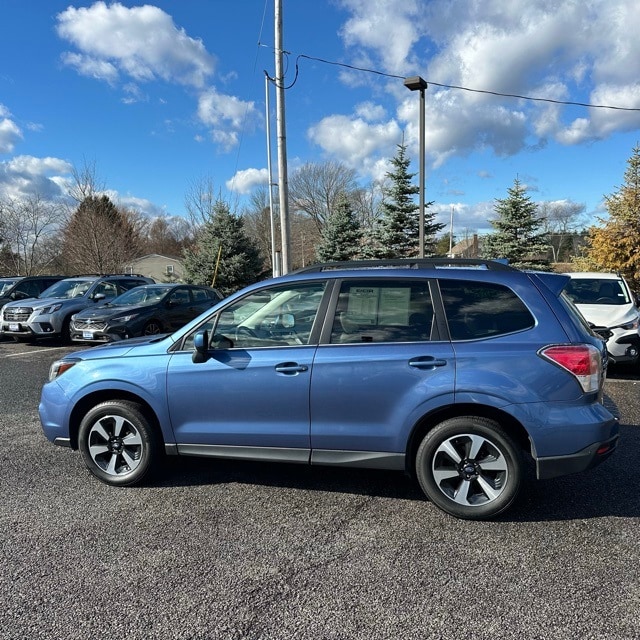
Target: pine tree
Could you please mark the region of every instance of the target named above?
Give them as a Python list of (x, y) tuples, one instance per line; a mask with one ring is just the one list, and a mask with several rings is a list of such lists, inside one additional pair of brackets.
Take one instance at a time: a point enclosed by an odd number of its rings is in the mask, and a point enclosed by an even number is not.
[(346, 195), (342, 194), (337, 201), (335, 210), (330, 213), (322, 230), (321, 241), (316, 248), (316, 256), (321, 262), (350, 260), (358, 257), (360, 252), (362, 235), (362, 229), (355, 213)]
[(185, 279), (191, 283), (212, 285), (219, 289), (223, 295), (228, 295), (245, 286), (259, 280), (262, 275), (262, 262), (257, 245), (247, 237), (242, 218), (232, 213), (226, 202), (218, 201), (214, 204), (210, 217), (202, 224), (195, 245), (184, 252)]
[(624, 184), (610, 196), (605, 196), (605, 205), (610, 216), (606, 221), (601, 219), (602, 227), (592, 227), (589, 231), (587, 242), (588, 246), (586, 260), (593, 265), (593, 270), (620, 271), (635, 289), (640, 287), (640, 145), (636, 145), (631, 156), (627, 162), (627, 168), (624, 175)]
[(497, 218), (490, 223), (497, 231), (486, 237), (483, 252), (484, 258), (503, 258), (508, 259), (510, 265), (523, 269), (549, 270), (548, 250), (549, 245), (546, 233), (540, 231), (543, 225), (543, 219), (537, 215), (537, 206), (526, 193), (526, 189), (516, 177), (513, 187), (508, 189), (508, 197), (504, 199), (498, 199), (494, 208)]
[[(414, 198), (419, 192), (419, 187), (411, 183), (416, 173), (409, 173), (410, 160), (406, 154), (406, 145), (399, 143), (397, 155), (391, 160), (393, 169), (386, 174), (390, 182), (383, 189), (383, 201), (380, 208), (382, 213), (372, 237), (363, 250), (368, 257), (383, 258), (413, 257), (419, 254), (419, 226), (420, 222), (419, 205), (415, 203)], [(435, 213), (429, 213), (428, 208), (432, 203), (426, 203), (424, 215), (424, 236), (426, 253), (432, 253), (436, 235), (445, 225), (435, 222)]]

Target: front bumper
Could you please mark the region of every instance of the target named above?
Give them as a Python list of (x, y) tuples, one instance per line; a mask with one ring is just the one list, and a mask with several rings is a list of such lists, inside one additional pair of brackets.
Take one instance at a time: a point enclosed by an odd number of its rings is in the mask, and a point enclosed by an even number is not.
[(636, 332), (629, 332), (616, 336), (615, 333), (607, 340), (606, 345), (611, 360), (614, 364), (627, 363), (637, 363), (640, 359), (640, 335)]
[(538, 479), (547, 479), (575, 473), (590, 469), (598, 465), (608, 458), (615, 450), (617, 446), (619, 435), (617, 434), (605, 441), (594, 443), (580, 451), (569, 455), (559, 456), (553, 456), (536, 459), (537, 475)]

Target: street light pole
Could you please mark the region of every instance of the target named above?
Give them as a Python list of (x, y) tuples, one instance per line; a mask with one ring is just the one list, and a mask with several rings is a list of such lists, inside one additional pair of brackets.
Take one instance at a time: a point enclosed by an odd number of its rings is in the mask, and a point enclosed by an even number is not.
[(404, 85), (411, 91), (420, 90), (420, 119), (419, 126), (420, 148), (419, 171), (419, 257), (424, 259), (425, 239), (424, 235), (425, 217), (425, 91), (429, 84), (420, 76), (405, 78)]

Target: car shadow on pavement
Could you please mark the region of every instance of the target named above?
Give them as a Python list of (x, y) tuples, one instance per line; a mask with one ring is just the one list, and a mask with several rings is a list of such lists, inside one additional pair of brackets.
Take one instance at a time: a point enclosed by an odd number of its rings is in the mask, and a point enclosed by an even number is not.
[[(636, 453), (640, 448), (640, 427), (622, 425), (620, 443), (616, 452), (596, 469), (548, 480), (527, 482), (516, 504), (496, 521), (509, 522), (558, 521), (607, 517), (640, 518), (640, 502), (637, 494)], [(170, 457), (153, 486), (185, 486), (234, 483), (294, 489), (305, 491), (331, 492), (414, 501), (426, 501), (416, 481), (400, 472), (256, 462)]]

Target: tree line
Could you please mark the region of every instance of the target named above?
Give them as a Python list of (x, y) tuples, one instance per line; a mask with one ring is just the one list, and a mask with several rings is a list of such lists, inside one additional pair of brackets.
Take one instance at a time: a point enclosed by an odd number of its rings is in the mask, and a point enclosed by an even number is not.
[[(186, 217), (162, 216), (151, 219), (113, 202), (98, 183), (94, 167), (87, 166), (73, 174), (73, 183), (65, 200), (47, 202), (37, 195), (22, 199), (0, 198), (0, 275), (116, 273), (136, 258), (152, 253), (182, 258), (188, 282), (214, 284), (226, 295), (245, 285), (269, 276), (273, 259), (271, 233), (275, 225), (276, 252), (280, 235), (277, 217), (272, 221), (267, 188), (258, 189), (240, 212), (223, 199), (210, 178), (194, 183), (185, 196)], [(338, 162), (304, 164), (289, 180), (292, 268), (317, 262), (418, 256), (419, 208), (415, 201), (418, 191), (404, 144), (399, 144), (383, 182), (360, 186), (355, 171)], [(604, 199), (608, 215), (586, 230), (579, 227), (583, 206), (574, 204), (536, 205), (517, 176), (505, 197), (494, 202), (493, 232), (482, 236), (477, 258), (505, 258), (518, 268), (549, 270), (559, 261), (573, 262), (576, 269), (620, 271), (637, 287), (640, 256), (638, 237), (640, 226), (640, 147), (636, 145), (628, 162), (623, 185)], [(424, 221), (425, 255), (447, 255), (453, 238), (443, 231), (445, 225), (437, 222), (432, 202), (425, 204)], [(474, 235), (474, 230), (464, 230), (467, 237)]]

